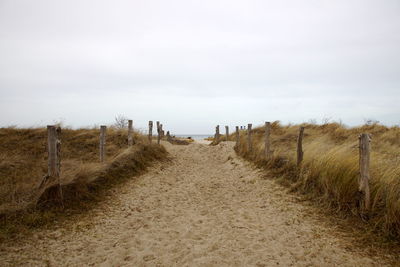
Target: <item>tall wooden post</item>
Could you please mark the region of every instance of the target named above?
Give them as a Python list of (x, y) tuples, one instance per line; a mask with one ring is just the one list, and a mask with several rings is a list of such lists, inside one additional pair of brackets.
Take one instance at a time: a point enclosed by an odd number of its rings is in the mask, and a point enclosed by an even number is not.
[(253, 149), (252, 142), (252, 135), (251, 137), (252, 133), (251, 131), (252, 129), (252, 124), (249, 123), (248, 126), (247, 131), (248, 129), (248, 152), (252, 152), (252, 147)]
[(160, 144), (161, 135), (160, 122), (158, 121), (156, 122), (157, 130), (157, 144)]
[(133, 135), (132, 137), (133, 129), (133, 122), (132, 120), (128, 120), (128, 146), (132, 146), (133, 144)]
[(152, 133), (153, 125), (153, 121), (149, 121), (149, 128), (148, 135), (148, 139), (151, 144), (152, 141)]
[(238, 147), (240, 142), (240, 137), (239, 126), (236, 126), (236, 142), (235, 146)]
[(230, 140), (229, 139), (229, 126), (225, 126), (226, 134), (226, 141)]
[(105, 154), (106, 134), (106, 126), (102, 125), (101, 127), (100, 125), (100, 162), (104, 162), (105, 158)]
[(271, 156), (270, 138), (271, 127), (270, 122), (265, 122), (265, 146), (264, 151), (265, 149), (265, 155), (266, 159), (269, 159)]
[(369, 172), (370, 158), (370, 138), (369, 134), (364, 133), (360, 135), (359, 140), (359, 164), (360, 170), (359, 187), (359, 191), (363, 193), (364, 201), (364, 208), (367, 212), (368, 211), (370, 206), (370, 195), (369, 182), (370, 176)]
[(304, 155), (302, 147), (302, 143), (304, 134), (304, 128), (302, 125), (299, 130), (299, 133), (297, 141), (297, 166), (300, 166), (303, 160), (303, 155)]

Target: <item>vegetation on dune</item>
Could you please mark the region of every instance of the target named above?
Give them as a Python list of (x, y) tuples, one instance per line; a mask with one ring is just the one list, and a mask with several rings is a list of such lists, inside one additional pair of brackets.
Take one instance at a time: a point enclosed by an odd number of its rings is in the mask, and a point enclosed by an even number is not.
[[(271, 125), (271, 147), (273, 151), (272, 155), (268, 161), (264, 154), (265, 127), (257, 127), (252, 131), (253, 151), (249, 153), (247, 145), (247, 131), (240, 131), (240, 144), (235, 148), (238, 154), (271, 172), (285, 184), (300, 192), (310, 194), (316, 200), (328, 204), (333, 207), (359, 215), (377, 230), (397, 239), (400, 235), (400, 127), (387, 127), (374, 123), (355, 128), (347, 128), (339, 123), (327, 123), (322, 125), (308, 124), (283, 126), (274, 121)], [(361, 133), (369, 133), (372, 137), (371, 168), (370, 166), (371, 209), (368, 214), (362, 213), (359, 204), (361, 196), (358, 191), (359, 163), (358, 138)], [(301, 167), (297, 167), (296, 160), (296, 142), (300, 126), (305, 126), (305, 131), (303, 143), (304, 159)], [(233, 133), (228, 140), (236, 140)]]
[[(154, 144), (149, 144), (146, 137), (137, 132), (133, 133), (134, 145), (128, 149), (127, 142), (127, 130), (113, 127), (107, 129), (106, 142), (106, 160), (103, 164), (99, 162), (99, 129), (62, 129), (60, 138), (61, 142), (61, 172), (60, 176), (63, 195), (63, 205), (84, 205), (85, 200), (95, 199), (98, 189), (107, 187), (112, 184), (142, 172), (151, 162), (166, 158), (167, 153), (164, 147)], [(51, 184), (42, 189), (38, 188), (47, 172), (47, 132), (45, 128), (20, 129), (16, 128), (0, 128), (0, 214), (2, 227), (13, 218), (24, 221), (34, 216), (36, 222), (41, 221), (49, 214), (45, 212), (38, 214), (37, 210), (48, 210), (50, 206), (59, 206), (60, 201), (57, 197), (58, 184)], [(21, 212), (29, 212), (21, 218)]]

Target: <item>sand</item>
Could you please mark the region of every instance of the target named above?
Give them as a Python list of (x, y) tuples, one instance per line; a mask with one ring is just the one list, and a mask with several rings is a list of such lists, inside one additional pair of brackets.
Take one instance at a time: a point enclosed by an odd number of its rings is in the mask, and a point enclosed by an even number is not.
[(164, 143), (173, 158), (170, 162), (158, 163), (145, 174), (111, 190), (109, 196), (88, 214), (46, 230), (42, 229), (26, 237), (21, 237), (16, 241), (0, 244), (0, 266), (377, 266), (385, 266), (384, 260), (353, 249), (346, 244), (335, 234), (335, 230), (320, 222), (320, 218), (314, 214), (313, 208), (299, 202), (294, 194), (286, 192), (286, 189), (270, 179), (264, 179), (262, 173), (235, 155), (230, 142), (213, 147), (197, 142), (187, 146), (175, 146)]

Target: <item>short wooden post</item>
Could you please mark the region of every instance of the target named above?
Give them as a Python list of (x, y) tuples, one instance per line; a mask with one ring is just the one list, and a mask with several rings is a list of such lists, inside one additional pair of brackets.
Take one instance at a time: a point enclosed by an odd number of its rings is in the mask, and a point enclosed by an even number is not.
[(156, 122), (157, 130), (157, 144), (160, 144), (161, 135), (160, 131), (161, 132), (160, 126), (160, 122), (158, 121)]
[(48, 141), (48, 173), (46, 179), (41, 182), (44, 183), (48, 178), (52, 179), (56, 179), (58, 183), (58, 190), (59, 196), (63, 206), (63, 196), (62, 192), (60, 176), (61, 162), (61, 143), (59, 137), (61, 133), (61, 127), (56, 127), (52, 125), (47, 125)]
[(297, 141), (297, 166), (300, 166), (303, 160), (303, 155), (304, 155), (302, 147), (302, 143), (304, 134), (304, 128), (302, 125), (299, 130), (299, 133)]
[(252, 128), (252, 124), (249, 123), (248, 126), (247, 130), (248, 132), (248, 152), (252, 152), (252, 147), (253, 149), (252, 142), (252, 131), (251, 133)]
[(271, 127), (270, 122), (265, 122), (265, 146), (264, 151), (265, 149), (265, 155), (266, 159), (269, 159), (271, 156), (270, 137), (270, 135)]
[(217, 124), (216, 129), (215, 139), (218, 144), (220, 136), (219, 128), (219, 124), (218, 126)]
[(161, 140), (164, 136), (163, 124), (160, 124), (160, 130)]
[(239, 126), (236, 126), (236, 142), (235, 146), (238, 147), (240, 142), (240, 137)]
[(367, 212), (368, 211), (370, 206), (370, 195), (369, 182), (370, 176), (369, 172), (370, 158), (370, 139), (371, 141), (369, 134), (364, 133), (359, 136), (359, 164), (360, 170), (359, 187), (359, 191), (363, 193), (364, 201), (364, 208)]
[(167, 131), (166, 138), (167, 136), (167, 141), (170, 142), (172, 141), (172, 138), (169, 131)]
[(102, 125), (101, 127), (100, 125), (100, 162), (104, 162), (105, 160), (105, 154), (106, 134), (106, 126)]
[(132, 146), (133, 144), (133, 135), (132, 137), (133, 129), (133, 122), (132, 120), (128, 120), (128, 146)]
[(226, 141), (230, 140), (229, 139), (229, 126), (225, 126), (226, 134)]
[(148, 135), (148, 139), (151, 144), (152, 141), (152, 133), (153, 125), (153, 121), (149, 121), (149, 128)]

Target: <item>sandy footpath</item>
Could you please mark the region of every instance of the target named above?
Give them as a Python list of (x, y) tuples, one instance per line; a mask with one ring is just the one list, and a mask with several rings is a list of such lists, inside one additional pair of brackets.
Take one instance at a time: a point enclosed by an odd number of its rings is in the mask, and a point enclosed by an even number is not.
[(232, 144), (223, 144), (213, 147), (198, 143), (187, 146), (175, 146), (165, 144), (172, 157), (170, 162), (158, 163), (146, 174), (113, 189), (108, 197), (96, 208), (78, 220), (67, 222), (51, 230), (40, 230), (26, 238), (20, 238), (16, 242), (0, 244), (0, 266), (7, 266), (379, 266), (385, 266), (384, 261), (378, 258), (372, 258), (366, 254), (350, 248), (338, 239), (333, 229), (328, 229), (326, 224), (320, 223), (310, 207), (305, 206), (296, 200), (296, 196), (291, 194), (271, 180), (263, 179), (261, 173), (234, 155)]

